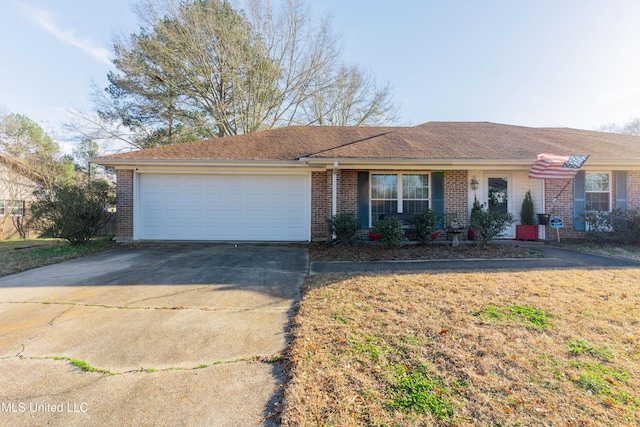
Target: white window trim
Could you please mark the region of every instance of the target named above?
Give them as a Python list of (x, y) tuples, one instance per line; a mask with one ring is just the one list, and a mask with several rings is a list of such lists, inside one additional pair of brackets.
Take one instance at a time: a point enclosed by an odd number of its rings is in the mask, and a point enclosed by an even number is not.
[[(428, 197), (429, 205), (432, 206), (432, 190), (433, 186), (432, 181), (431, 171), (404, 171), (400, 172), (396, 171), (369, 171), (369, 227), (372, 227), (373, 223), (372, 201), (374, 200), (372, 197), (372, 188), (373, 190), (372, 179), (373, 175), (397, 175), (397, 196), (396, 200), (398, 208), (398, 213), (403, 213), (403, 190), (402, 179), (403, 175), (428, 175), (429, 182)], [(377, 200), (395, 200), (393, 199), (374, 199)]]
[(613, 179), (614, 175), (612, 171), (594, 170), (586, 170), (585, 173), (585, 212), (587, 211), (586, 206), (586, 193), (604, 193), (601, 191), (586, 191), (586, 179), (587, 181), (586, 175), (591, 174), (607, 174), (609, 177), (609, 187), (608, 191), (609, 197), (609, 207), (608, 212), (611, 212), (613, 207)]

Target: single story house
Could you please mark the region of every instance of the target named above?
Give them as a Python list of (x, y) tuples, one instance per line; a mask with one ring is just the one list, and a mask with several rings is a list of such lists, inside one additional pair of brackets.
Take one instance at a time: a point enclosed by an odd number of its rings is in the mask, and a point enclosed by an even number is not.
[[(356, 215), (365, 230), (383, 213), (416, 213), (428, 208), (455, 216), (460, 225), (466, 226), (475, 197), (485, 206), (498, 206), (518, 218), (523, 196), (530, 189), (537, 213), (550, 213), (564, 221), (561, 236), (578, 237), (586, 228), (580, 216), (585, 210), (640, 209), (640, 137), (565, 128), (536, 128), (481, 122), (429, 122), (414, 127), (287, 127), (228, 137), (174, 145), (101, 157), (95, 163), (115, 167), (117, 174), (117, 240), (303, 241), (328, 239), (326, 219), (335, 213), (350, 212)], [(540, 153), (554, 153), (558, 155), (591, 155), (573, 179), (532, 179), (527, 176)], [(513, 238), (516, 230), (514, 225), (505, 230), (504, 238)], [(544, 238), (549, 228), (539, 225), (539, 238)]]

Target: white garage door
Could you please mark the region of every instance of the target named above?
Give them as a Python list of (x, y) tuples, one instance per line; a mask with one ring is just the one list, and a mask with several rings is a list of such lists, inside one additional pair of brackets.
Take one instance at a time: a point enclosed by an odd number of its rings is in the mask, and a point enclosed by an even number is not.
[(308, 174), (292, 175), (176, 175), (140, 174), (136, 232), (136, 239), (151, 240), (295, 241), (310, 241), (310, 178)]

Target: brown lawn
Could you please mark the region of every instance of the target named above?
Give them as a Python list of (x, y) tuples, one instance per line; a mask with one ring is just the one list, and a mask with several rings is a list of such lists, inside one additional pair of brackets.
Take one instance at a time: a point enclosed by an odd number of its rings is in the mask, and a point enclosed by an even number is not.
[(291, 378), (286, 388), (283, 426), (420, 426), (437, 425), (476, 426), (640, 426), (640, 269), (585, 270), (336, 276), (311, 276), (293, 323), (293, 339), (287, 355)]

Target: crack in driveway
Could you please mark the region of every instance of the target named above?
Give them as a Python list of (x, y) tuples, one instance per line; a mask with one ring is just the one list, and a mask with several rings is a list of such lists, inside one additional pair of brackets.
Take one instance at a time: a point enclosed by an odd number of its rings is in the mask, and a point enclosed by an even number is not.
[(15, 356), (0, 357), (0, 360), (6, 360), (16, 358), (20, 360), (50, 360), (56, 362), (66, 362), (75, 367), (82, 373), (87, 373), (100, 374), (103, 376), (112, 376), (141, 373), (157, 373), (173, 371), (192, 371), (209, 368), (215, 366), (240, 363), (253, 363), (276, 364), (281, 362), (283, 357), (282, 352), (269, 356), (252, 356), (230, 359), (217, 360), (212, 362), (199, 364), (192, 367), (172, 367), (164, 368), (142, 367), (119, 372), (95, 367), (88, 365), (87, 363), (72, 357), (50, 356), (24, 356), (20, 355), (25, 348), (23, 343), (23, 350)]
[(236, 312), (257, 311), (276, 312), (289, 311), (290, 307), (240, 307), (236, 306), (232, 308), (197, 307), (175, 306), (139, 306), (115, 305), (88, 303), (82, 303), (70, 301), (0, 301), (0, 304), (26, 304), (57, 305), (64, 305), (72, 307), (57, 315), (49, 322), (49, 326), (53, 326), (54, 321), (69, 311), (75, 306), (82, 307), (100, 308), (122, 310), (194, 310), (208, 312)]

